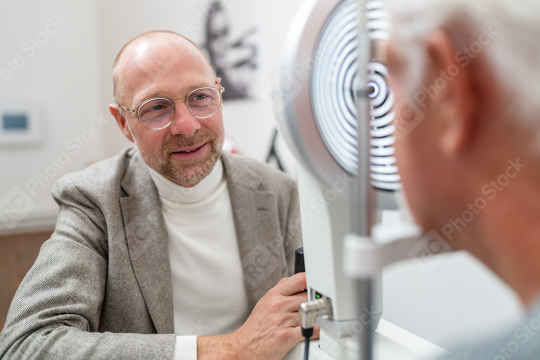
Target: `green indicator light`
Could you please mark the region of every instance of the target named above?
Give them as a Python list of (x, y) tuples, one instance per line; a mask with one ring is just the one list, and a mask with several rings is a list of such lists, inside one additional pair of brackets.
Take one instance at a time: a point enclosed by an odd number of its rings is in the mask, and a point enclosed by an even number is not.
[(316, 299), (319, 299), (323, 297), (318, 293), (316, 293), (315, 296)]

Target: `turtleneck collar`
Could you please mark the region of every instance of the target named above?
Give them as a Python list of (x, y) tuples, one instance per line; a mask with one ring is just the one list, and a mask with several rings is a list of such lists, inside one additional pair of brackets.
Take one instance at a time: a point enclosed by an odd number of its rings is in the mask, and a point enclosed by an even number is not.
[(149, 167), (150, 174), (157, 188), (160, 198), (172, 203), (179, 204), (194, 204), (205, 200), (217, 191), (220, 186), (225, 180), (222, 161), (223, 160), (219, 159), (210, 174), (193, 187), (183, 187), (173, 182)]

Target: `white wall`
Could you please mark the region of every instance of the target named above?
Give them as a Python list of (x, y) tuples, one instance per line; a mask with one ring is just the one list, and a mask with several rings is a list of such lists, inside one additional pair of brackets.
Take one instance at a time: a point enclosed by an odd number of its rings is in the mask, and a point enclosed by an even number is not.
[(96, 15), (93, 0), (70, 2), (54, 0), (45, 2), (24, 0), (20, 1), (3, 2), (0, 14), (0, 29), (2, 49), (0, 53), (0, 73), (2, 77), (0, 84), (0, 104), (16, 104), (39, 107), (46, 140), (40, 146), (17, 148), (0, 148), (0, 165), (2, 169), (0, 187), (0, 232), (15, 231), (31, 223), (49, 222), (55, 218), (57, 207), (50, 195), (51, 186), (61, 174), (81, 169), (91, 162), (101, 159), (103, 152), (102, 133), (110, 127), (102, 120), (106, 115), (104, 109), (100, 107), (98, 70), (99, 49), (96, 28)]
[[(191, 15), (201, 11), (207, 2), (167, 0), (144, 1), (140, 0), (80, 0), (76, 1), (50, 0), (46, 2), (24, 0), (3, 3), (0, 15), (0, 33), (2, 48), (0, 55), (0, 74), (16, 56), (25, 56), (24, 64), (4, 83), (0, 83), (0, 102), (22, 102), (42, 107), (47, 141), (40, 147), (17, 149), (0, 149), (0, 215), (0, 232), (26, 230), (29, 225), (54, 220), (56, 205), (50, 196), (50, 187), (61, 174), (81, 169), (91, 162), (113, 155), (130, 143), (123, 137), (106, 108), (112, 100), (111, 67), (116, 53), (125, 42), (143, 31), (154, 29), (168, 29), (178, 31), (200, 42), (203, 17)], [(504, 326), (519, 316), (520, 308), (512, 293), (475, 261), (463, 255), (457, 254), (449, 257), (430, 273), (424, 273), (412, 263), (398, 265), (387, 270), (384, 279), (384, 317), (444, 347), (464, 337), (471, 338)], [(251, 1), (246, 14), (235, 14), (240, 17), (253, 16), (259, 29), (260, 69), (254, 81), (261, 95), (248, 101), (231, 101), (224, 105), (226, 131), (236, 142), (239, 149), (246, 154), (262, 160), (266, 154), (275, 121), (268, 91), (273, 80), (273, 70), (279, 60), (290, 22), (302, 0)], [(6, 228), (6, 214), (2, 212), (14, 196), (25, 201), (23, 208), (25, 220), (14, 228)], [(62, 25), (30, 56), (20, 48), (46, 29), (49, 19), (57, 19)], [(11, 218), (18, 220), (21, 214), (16, 212)], [(76, 144), (80, 140), (80, 152)]]
[(384, 271), (383, 294), (383, 317), (392, 322), (446, 349), (450, 349), (464, 342), (477, 342), (487, 336), (511, 329), (519, 319), (522, 313), (522, 308), (515, 294), (488, 269), (473, 257), (464, 252), (440, 255), (424, 261), (430, 261), (427, 266), (411, 261), (401, 263), (391, 266)]

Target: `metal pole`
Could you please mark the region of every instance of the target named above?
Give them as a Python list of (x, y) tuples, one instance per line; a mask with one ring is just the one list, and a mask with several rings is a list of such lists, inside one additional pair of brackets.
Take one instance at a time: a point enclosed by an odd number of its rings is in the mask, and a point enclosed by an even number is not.
[(374, 340), (373, 336), (374, 332), (374, 319), (372, 319), (370, 308), (372, 308), (373, 300), (373, 282), (370, 278), (365, 280), (357, 280), (358, 313), (361, 315), (360, 320), (362, 324), (361, 331), (359, 334), (360, 355), (359, 359), (364, 360), (373, 360), (373, 346)]
[[(374, 192), (370, 178), (370, 133), (369, 100), (367, 89), (368, 79), (367, 66), (370, 59), (371, 50), (366, 23), (367, 19), (366, 13), (367, 11), (366, 0), (358, 0), (358, 55), (357, 64), (360, 89), (357, 99), (358, 119), (358, 172), (353, 189), (353, 202), (352, 217), (353, 231), (360, 236), (369, 238), (374, 221)], [(373, 300), (373, 279), (366, 278), (356, 281), (357, 312), (358, 318), (361, 323), (359, 336), (360, 354), (360, 360), (373, 360), (373, 342), (374, 322), (372, 318)]]

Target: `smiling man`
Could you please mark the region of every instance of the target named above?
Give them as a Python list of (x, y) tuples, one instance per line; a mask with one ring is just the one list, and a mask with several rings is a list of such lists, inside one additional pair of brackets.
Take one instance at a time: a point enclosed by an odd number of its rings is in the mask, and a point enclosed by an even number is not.
[(296, 184), (288, 176), (266, 165), (244, 157), (222, 153), (224, 134), (221, 96), (224, 88), (201, 51), (189, 40), (173, 32), (156, 31), (143, 34), (128, 42), (119, 53), (113, 67), (114, 96), (116, 103), (108, 107), (123, 133), (137, 147), (126, 149), (116, 157), (96, 164), (81, 172), (65, 176), (56, 183), (53, 194), (60, 207), (55, 233), (43, 246), (36, 262), (23, 281), (13, 301), (0, 341), (0, 357), (12, 359), (45, 358), (56, 359), (282, 359), (302, 338), (297, 310), (300, 303), (307, 300), (305, 276), (301, 273), (292, 277), (294, 250), (302, 245)]
[[(221, 93), (225, 90), (221, 85), (221, 79), (217, 78), (201, 51), (188, 41), (175, 34), (159, 33), (151, 33), (133, 40), (122, 49), (115, 62), (113, 69), (113, 76), (115, 100), (120, 104), (130, 101), (133, 110), (122, 105), (111, 105), (110, 110), (115, 117), (125, 136), (131, 141), (135, 141), (142, 157), (148, 166), (172, 181), (184, 187), (190, 187), (195, 185), (209, 174), (220, 157), (224, 138), (223, 120), (221, 110)], [(172, 122), (176, 115), (179, 121)], [(128, 111), (127, 119), (123, 110)]]

